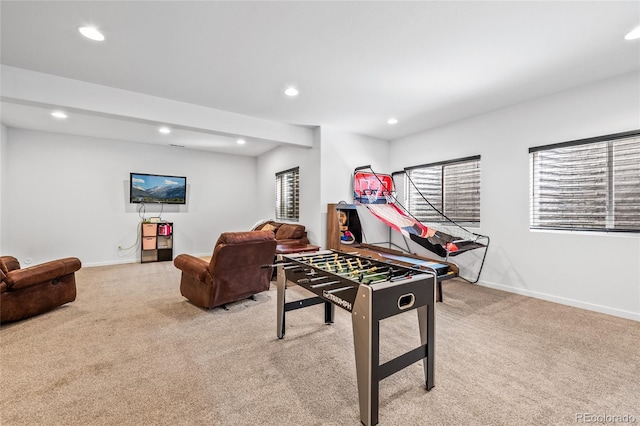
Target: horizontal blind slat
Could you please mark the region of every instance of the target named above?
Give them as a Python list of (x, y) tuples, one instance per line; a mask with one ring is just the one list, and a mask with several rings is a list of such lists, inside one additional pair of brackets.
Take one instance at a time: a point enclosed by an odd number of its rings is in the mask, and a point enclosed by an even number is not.
[(640, 230), (640, 137), (636, 135), (622, 139), (608, 140), (604, 137), (593, 143), (538, 150), (530, 153), (531, 203), (531, 226), (539, 228), (636, 230)]
[(276, 219), (283, 220), (299, 220), (299, 167), (282, 172), (276, 173)]
[[(409, 212), (417, 219), (423, 222), (443, 222), (447, 220), (438, 211), (442, 212), (453, 221), (478, 224), (480, 220), (480, 159), (474, 159), (469, 161), (451, 162), (430, 166), (422, 166), (408, 170), (407, 174), (417, 189), (411, 185), (407, 185), (405, 198)], [(424, 196), (429, 201), (424, 200)]]

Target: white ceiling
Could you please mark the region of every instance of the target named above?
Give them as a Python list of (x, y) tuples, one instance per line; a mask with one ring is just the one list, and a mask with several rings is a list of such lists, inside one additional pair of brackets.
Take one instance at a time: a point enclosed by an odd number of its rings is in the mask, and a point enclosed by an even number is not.
[[(436, 126), (599, 80), (640, 70), (640, 40), (624, 41), (624, 35), (640, 24), (640, 1), (546, 1), (358, 2), (90, 1), (1, 1), (1, 64), (278, 122), (304, 126), (322, 126), (392, 140)], [(19, 127), (153, 143), (173, 143), (193, 148), (257, 156), (279, 144), (263, 140), (238, 147), (234, 135), (219, 136), (198, 127), (179, 130), (166, 137), (158, 135), (154, 123), (130, 119), (125, 116), (105, 117), (79, 110), (63, 126), (51, 120), (48, 107), (2, 98), (2, 123), (10, 127)], [(88, 24), (96, 25), (107, 38), (101, 44), (82, 38), (75, 28)], [(296, 85), (301, 93), (296, 99), (288, 98), (281, 93), (289, 85)], [(385, 121), (396, 116), (400, 123), (390, 126)]]

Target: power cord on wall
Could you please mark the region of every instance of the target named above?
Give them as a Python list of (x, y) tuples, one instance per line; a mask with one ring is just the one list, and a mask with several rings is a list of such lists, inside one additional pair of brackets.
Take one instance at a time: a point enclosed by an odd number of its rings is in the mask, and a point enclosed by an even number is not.
[[(141, 203), (138, 208), (138, 213), (141, 220), (144, 221), (146, 220), (144, 216), (146, 213), (146, 205), (143, 203)], [(141, 213), (142, 211), (142, 215)]]
[(136, 226), (136, 239), (134, 243), (128, 247), (124, 247), (120, 244), (117, 248), (119, 252), (130, 250), (135, 248), (136, 250), (139, 245), (140, 240), (141, 236), (141, 231), (142, 223), (147, 220), (145, 217), (146, 211), (146, 207), (144, 203), (141, 203), (138, 207), (137, 211), (140, 219)]
[[(146, 206), (142, 203), (141, 202), (141, 206), (138, 211), (140, 217), (143, 222), (154, 223), (158, 223), (162, 221), (161, 216), (164, 210), (164, 203), (160, 203), (161, 208), (160, 211), (157, 216), (152, 216), (148, 217), (148, 218), (144, 216), (146, 213)], [(142, 215), (140, 215), (141, 210), (142, 211)]]
[(118, 247), (118, 251), (124, 251), (136, 248), (139, 246), (141, 234), (141, 230), (142, 224), (145, 221), (140, 221), (136, 226), (136, 238), (135, 242), (131, 245), (127, 247), (124, 247), (120, 245)]

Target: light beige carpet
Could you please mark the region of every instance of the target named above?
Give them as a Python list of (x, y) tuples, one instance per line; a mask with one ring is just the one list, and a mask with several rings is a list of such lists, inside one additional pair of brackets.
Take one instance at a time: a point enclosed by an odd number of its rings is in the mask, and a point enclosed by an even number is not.
[[(83, 268), (77, 274), (78, 300), (52, 312), (17, 323), (1, 326), (0, 424), (4, 425), (359, 425), (359, 418), (350, 315), (337, 307), (335, 323), (324, 325), (322, 305), (287, 313), (287, 332), (283, 341), (276, 338), (275, 286), (251, 300), (229, 305), (229, 310), (204, 311), (190, 304), (179, 294), (179, 273), (170, 262)], [(437, 305), (436, 387), (425, 392), (421, 362), (383, 380), (380, 386), (380, 425), (508, 425), (573, 424), (584, 415), (631, 415), (640, 423), (640, 323), (480, 287), (456, 280), (444, 283), (444, 303)], [(414, 311), (383, 321), (381, 328), (381, 361), (388, 359), (420, 344)], [(305, 292), (294, 286), (287, 291), (290, 299)]]

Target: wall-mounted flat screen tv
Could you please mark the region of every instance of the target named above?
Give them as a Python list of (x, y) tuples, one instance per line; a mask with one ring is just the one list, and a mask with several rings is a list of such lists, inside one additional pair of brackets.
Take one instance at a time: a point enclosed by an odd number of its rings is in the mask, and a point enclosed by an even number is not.
[(186, 204), (186, 177), (173, 176), (136, 173), (130, 173), (130, 203), (151, 203), (174, 204)]

